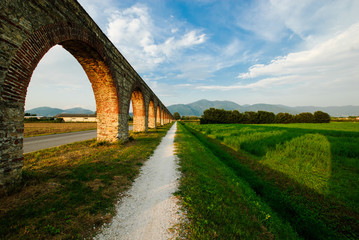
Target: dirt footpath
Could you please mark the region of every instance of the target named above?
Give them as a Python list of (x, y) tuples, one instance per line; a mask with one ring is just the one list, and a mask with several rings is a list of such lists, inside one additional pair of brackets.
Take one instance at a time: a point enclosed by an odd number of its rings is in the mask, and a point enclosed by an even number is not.
[(177, 126), (176, 122), (164, 137), (152, 156), (144, 165), (141, 169), (140, 174), (127, 194), (118, 204), (116, 208), (117, 214), (111, 223), (103, 227), (102, 232), (94, 238), (97, 239), (157, 239), (169, 239), (175, 237), (167, 230), (179, 221), (178, 207), (176, 199), (172, 195), (177, 189), (178, 180), (180, 173), (177, 168), (176, 158), (174, 154), (174, 138)]

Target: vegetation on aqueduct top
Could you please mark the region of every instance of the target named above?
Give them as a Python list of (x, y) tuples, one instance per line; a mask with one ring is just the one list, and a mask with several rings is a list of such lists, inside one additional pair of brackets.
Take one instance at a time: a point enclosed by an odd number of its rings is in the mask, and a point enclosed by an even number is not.
[(179, 194), (182, 198), (191, 223), (186, 226), (186, 233), (190, 239), (233, 239), (237, 238), (252, 239), (359, 239), (359, 125), (355, 123), (251, 125), (241, 124), (216, 124), (200, 125), (187, 123), (180, 124), (177, 138), (178, 154), (183, 174)]

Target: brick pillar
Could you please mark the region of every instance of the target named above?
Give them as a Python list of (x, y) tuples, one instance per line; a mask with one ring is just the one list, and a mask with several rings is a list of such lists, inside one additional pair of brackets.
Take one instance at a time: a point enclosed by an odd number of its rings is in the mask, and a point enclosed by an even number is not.
[(160, 112), (160, 108), (161, 107), (157, 106), (156, 117), (157, 115), (156, 120), (156, 125), (159, 126), (161, 125), (161, 119), (160, 114), (161, 110)]
[(164, 123), (164, 111), (162, 107), (161, 112), (161, 118), (160, 116), (161, 120), (161, 124), (163, 127)]
[(148, 119), (148, 127), (151, 128), (156, 128), (156, 119), (154, 103), (152, 100), (149, 102)]
[(24, 109), (23, 105), (19, 104), (5, 104), (2, 100), (0, 103), (0, 187), (4, 185), (18, 183), (21, 179), (21, 175), (23, 163), (23, 134), (24, 130), (23, 119)]
[(133, 131), (136, 132), (142, 132), (146, 131), (146, 116), (145, 109), (144, 98), (142, 93), (140, 90), (136, 90), (132, 92), (131, 101), (132, 99), (133, 115)]

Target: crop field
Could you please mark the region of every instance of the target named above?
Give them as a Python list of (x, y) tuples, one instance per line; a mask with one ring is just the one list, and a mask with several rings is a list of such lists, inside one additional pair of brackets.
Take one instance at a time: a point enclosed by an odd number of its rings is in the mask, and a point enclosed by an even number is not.
[(330, 124), (326, 123), (304, 123), (306, 124), (301, 123), (281, 124), (263, 124), (263, 126), (281, 127), (286, 128), (310, 129), (317, 130), (325, 130), (342, 131), (355, 132), (359, 132), (359, 122), (331, 122)]
[(72, 132), (79, 131), (93, 130), (97, 128), (97, 124), (96, 122), (90, 123), (53, 123), (39, 122), (35, 122), (37, 123), (24, 123), (24, 137), (28, 137), (44, 135), (55, 134)]
[[(239, 208), (254, 211), (252, 219), (262, 219), (262, 234), (270, 234), (277, 239), (286, 239), (285, 234), (307, 239), (359, 239), (359, 123), (299, 124), (248, 125), (242, 124), (218, 124), (198, 125), (188, 123), (180, 126), (185, 136), (198, 144), (197, 153), (193, 152), (191, 157), (190, 150), (182, 151), (181, 145), (186, 146), (183, 141), (178, 143), (182, 167), (186, 165), (188, 161), (199, 161), (206, 151), (212, 155), (202, 159), (209, 165), (215, 166), (214, 161), (223, 163), (218, 169), (211, 169), (213, 174), (220, 169), (235, 175), (225, 180), (218, 180), (221, 184), (232, 179), (234, 183), (226, 187), (231, 193), (242, 199), (232, 199), (224, 193), (217, 193), (223, 198), (227, 198), (241, 203), (231, 205), (233, 213)], [(188, 212), (195, 211), (193, 198), (199, 198), (188, 188), (187, 190), (184, 177), (181, 193), (185, 203), (191, 205)], [(194, 222), (189, 232), (211, 231), (200, 221), (210, 221), (210, 216), (202, 215), (205, 210), (201, 209), (202, 218)], [(245, 236), (245, 231), (238, 235), (230, 230), (229, 232), (215, 233), (228, 237)], [(204, 205), (213, 205), (223, 209), (222, 205), (211, 202)], [(212, 198), (216, 199), (217, 190), (206, 189), (214, 193)], [(242, 186), (240, 190), (235, 190), (235, 184)], [(199, 180), (209, 173), (200, 175)], [(258, 203), (257, 208), (253, 205), (253, 201)], [(196, 185), (192, 181), (191, 188)], [(186, 199), (190, 197), (190, 204)]]

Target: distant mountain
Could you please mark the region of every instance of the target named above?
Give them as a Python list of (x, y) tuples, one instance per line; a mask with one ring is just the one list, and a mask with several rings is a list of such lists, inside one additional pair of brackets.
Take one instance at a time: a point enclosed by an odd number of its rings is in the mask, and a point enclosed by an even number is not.
[(359, 116), (359, 106), (356, 106), (349, 105), (345, 106), (336, 106), (322, 107), (308, 106), (304, 106), (294, 107), (292, 108), (300, 112), (314, 112), (319, 110), (327, 113), (334, 117), (340, 117), (355, 116)]
[(215, 101), (203, 100), (205, 99), (189, 104), (179, 104), (168, 106), (167, 108), (172, 114), (175, 112), (179, 112), (182, 117), (182, 115), (189, 116), (200, 116), (202, 115), (204, 110), (211, 108), (223, 109), (228, 110), (232, 110), (239, 109), (240, 107), (241, 106), (233, 102), (227, 101)]
[(167, 107), (171, 113), (178, 112), (182, 116), (201, 116), (203, 113), (203, 111), (209, 108), (213, 108), (229, 110), (238, 110), (241, 112), (251, 111), (255, 111), (255, 112), (260, 110), (265, 111), (272, 112), (276, 114), (280, 112), (285, 112), (293, 114), (298, 114), (302, 112), (309, 112), (313, 113), (319, 110), (327, 113), (334, 117), (347, 116), (359, 116), (359, 106), (341, 106), (323, 107), (307, 106), (291, 107), (283, 105), (262, 104), (246, 105), (240, 105), (236, 103), (229, 101), (217, 101), (201, 100), (196, 102), (188, 104), (180, 104), (172, 105)]
[(39, 107), (37, 108), (36, 108), (25, 111), (25, 113), (36, 114), (37, 116), (41, 116), (52, 117), (58, 114), (64, 113), (75, 114), (93, 114), (94, 112), (90, 110), (82, 108), (72, 108), (63, 110), (63, 109), (47, 107)]

